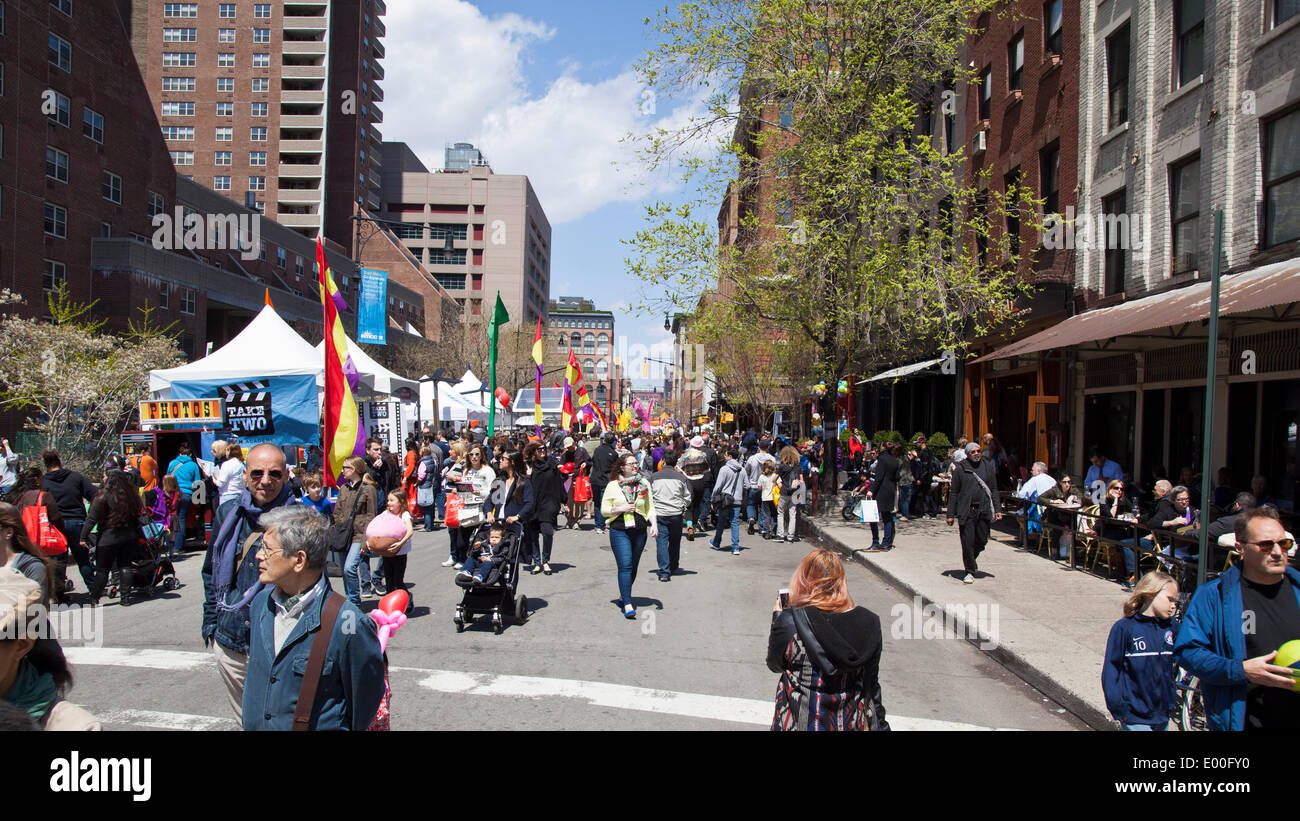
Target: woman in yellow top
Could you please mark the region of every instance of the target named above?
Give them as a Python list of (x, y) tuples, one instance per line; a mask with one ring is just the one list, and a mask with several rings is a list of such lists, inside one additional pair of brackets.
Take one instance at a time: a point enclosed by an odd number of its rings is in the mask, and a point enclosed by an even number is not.
[(636, 619), (636, 611), (632, 602), (631, 588), (636, 576), (640, 558), (648, 538), (657, 538), (657, 524), (650, 483), (642, 477), (635, 457), (628, 453), (612, 465), (601, 504), (601, 511), (608, 523), (611, 549), (617, 561), (620, 604), (627, 619)]

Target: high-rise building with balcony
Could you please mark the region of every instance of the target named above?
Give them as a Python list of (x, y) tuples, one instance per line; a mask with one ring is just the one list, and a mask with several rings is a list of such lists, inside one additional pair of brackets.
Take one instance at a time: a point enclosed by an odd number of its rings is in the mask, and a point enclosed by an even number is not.
[(178, 173), (258, 209), (271, 218), (311, 238), (321, 233), (350, 249), (355, 203), (372, 212), (379, 207), (381, 91), (384, 26), (380, 20), (386, 9), (382, 0), (294, 0), (215, 2), (163, 2), (159, 0), (130, 0), (131, 42)]

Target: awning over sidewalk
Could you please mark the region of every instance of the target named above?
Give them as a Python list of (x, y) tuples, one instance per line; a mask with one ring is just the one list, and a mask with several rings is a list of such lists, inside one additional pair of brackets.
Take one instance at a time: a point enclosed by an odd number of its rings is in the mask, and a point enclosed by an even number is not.
[[(1052, 327), (975, 360), (981, 362), (1065, 347), (1207, 319), (1210, 309), (1210, 282), (1204, 282), (1073, 316)], [(1300, 301), (1300, 259), (1291, 259), (1221, 279), (1220, 316), (1260, 310), (1273, 306)]]
[(890, 379), (897, 379), (909, 376), (938, 364), (943, 360), (937, 358), (936, 359), (915, 363), (890, 370), (856, 383), (860, 385), (865, 383)]

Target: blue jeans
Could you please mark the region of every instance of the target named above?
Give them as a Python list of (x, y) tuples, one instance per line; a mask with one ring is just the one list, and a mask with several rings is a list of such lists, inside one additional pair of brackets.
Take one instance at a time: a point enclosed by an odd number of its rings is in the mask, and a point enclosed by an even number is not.
[(760, 514), (756, 511), (761, 510), (762, 501), (761, 498), (761, 489), (757, 488), (751, 488), (746, 491), (746, 506), (747, 520), (752, 523), (758, 523)]
[(432, 531), (435, 517), (435, 507), (431, 506), (431, 507), (422, 508), (423, 512), (424, 526), (424, 530), (428, 532)]
[[(1131, 576), (1135, 575), (1136, 565), (1136, 550), (1131, 546), (1131, 542), (1122, 544), (1120, 549), (1123, 555), (1123, 560), (1127, 576)], [(1154, 550), (1154, 544), (1150, 538), (1145, 537), (1140, 540), (1141, 547), (1148, 551)]]
[(740, 505), (735, 505), (719, 509), (717, 519), (717, 530), (711, 544), (722, 550), (722, 537), (728, 526), (730, 526), (733, 551), (739, 549), (740, 532), (739, 517)]
[(702, 491), (698, 508), (698, 514), (695, 520), (697, 530), (699, 530), (702, 523), (706, 521), (711, 509), (712, 487), (710, 484), (706, 483)]
[(1121, 728), (1125, 731), (1167, 731), (1168, 726), (1167, 723), (1154, 725), (1146, 724), (1136, 724), (1124, 723)]
[(354, 541), (349, 550), (343, 568), (343, 577), (345, 594), (349, 601), (359, 608), (361, 603), (360, 594), (361, 588), (371, 586), (372, 582), (369, 563), (369, 555), (363, 558), (361, 554), (361, 541)]
[(905, 483), (899, 489), (899, 505), (898, 514), (906, 518), (911, 518), (910, 506), (913, 492), (913, 485), (910, 483)]
[(437, 510), (437, 517), (440, 521), (445, 518), (446, 490), (440, 487), (437, 492), (435, 499), (435, 502)]
[(894, 518), (895, 514), (891, 512), (886, 513), (881, 506), (880, 513), (881, 523), (884, 527), (884, 538), (883, 542), (878, 541), (878, 524), (873, 522), (869, 525), (872, 533), (872, 546), (889, 547), (893, 547), (895, 531), (895, 522)]
[(554, 532), (554, 526), (548, 522), (536, 522), (527, 524), (524, 530), (524, 539), (523, 548), (525, 561), (530, 564), (545, 564), (549, 562), (553, 543)]
[(669, 576), (678, 569), (681, 539), (684, 523), (682, 515), (661, 516), (657, 517), (657, 556), (658, 566), (657, 571), (659, 576)]
[(184, 548), (186, 533), (186, 527), (192, 505), (191, 497), (182, 492), (178, 507), (176, 529), (174, 536), (173, 555), (181, 553)]
[(593, 483), (593, 499), (594, 523), (597, 530), (604, 529), (607, 525), (607, 521), (601, 510), (603, 494), (606, 485), (602, 485), (598, 486)]
[(461, 572), (467, 572), (472, 576), (476, 576), (481, 580), (486, 579), (492, 570), (494, 563), (490, 560), (481, 559), (471, 555), (467, 559)]
[(638, 565), (647, 540), (647, 531), (643, 529), (623, 530), (613, 529), (609, 530), (611, 548), (617, 563), (618, 582), (620, 597), (620, 606), (632, 605), (631, 589), (636, 577)]

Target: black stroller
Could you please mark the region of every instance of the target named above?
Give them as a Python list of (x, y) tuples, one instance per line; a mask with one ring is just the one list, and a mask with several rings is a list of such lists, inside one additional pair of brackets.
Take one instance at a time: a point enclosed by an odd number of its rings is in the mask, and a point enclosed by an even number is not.
[[(517, 625), (525, 623), (528, 615), (526, 596), (516, 596), (522, 548), (522, 526), (506, 524), (503, 538), (506, 542), (506, 551), (502, 560), (494, 563), (492, 569), (482, 582), (459, 574), (455, 583), (466, 591), (453, 617), (457, 632), (462, 632), (476, 615), (490, 615), (494, 631), (498, 635), (504, 631), (504, 619), (512, 614)], [(475, 530), (471, 538), (471, 545), (482, 539), (488, 539), (490, 524), (484, 523)]]
[[(133, 579), (129, 595), (134, 597), (145, 596), (152, 597), (158, 588), (169, 591), (178, 589), (181, 585), (169, 556), (171, 544), (166, 529), (155, 523), (141, 526), (141, 536), (132, 565)], [(121, 591), (120, 572), (115, 571), (111, 574), (105, 593), (108, 598), (120, 597)]]

